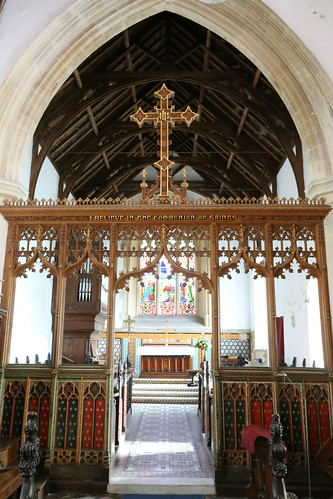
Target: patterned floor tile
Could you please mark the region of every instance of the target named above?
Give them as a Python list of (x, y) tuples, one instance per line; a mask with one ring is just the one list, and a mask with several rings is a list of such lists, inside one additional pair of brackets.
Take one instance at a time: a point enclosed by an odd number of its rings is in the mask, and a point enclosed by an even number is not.
[(111, 477), (133, 477), (137, 476), (154, 477), (179, 477), (212, 478), (214, 474), (212, 464), (202, 439), (196, 408), (190, 405), (133, 404), (132, 420), (123, 449), (123, 455), (119, 455), (112, 470)]

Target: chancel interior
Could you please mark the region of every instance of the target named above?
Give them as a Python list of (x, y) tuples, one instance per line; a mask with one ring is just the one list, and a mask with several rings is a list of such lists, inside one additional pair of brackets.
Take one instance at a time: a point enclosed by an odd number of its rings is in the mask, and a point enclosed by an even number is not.
[[(163, 8), (140, 17), (96, 44), (74, 65), (75, 58), (68, 60), (26, 140), (32, 144), (25, 156), (26, 196), (1, 195), (5, 234), (0, 310), (1, 438), (4, 450), (22, 440), (29, 412), (37, 412), (43, 482), (40, 493), (107, 493), (120, 495), (135, 489), (154, 494), (157, 487), (179, 486), (181, 477), (206, 495), (257, 497), (273, 484), (264, 474), (264, 490), (247, 488), (256, 459), (242, 437), (246, 428), (257, 427), (267, 436), (274, 414), (279, 413), (288, 463), (287, 487), (301, 496), (329, 497), (332, 477), (332, 385), (333, 351), (329, 288), (331, 267), (326, 240), (332, 206), (321, 196), (308, 197), (304, 134), (284, 97), (255, 56), (251, 58), (196, 16)], [(139, 473), (134, 462), (132, 471), (117, 468), (141, 417), (154, 412), (152, 404), (178, 404), (204, 447), (197, 461), (165, 469), (163, 458)], [(206, 12), (230, 14), (236, 7), (228, 1), (210, 7), (193, 0)], [(174, 432), (172, 408), (161, 409), (160, 424)], [(12, 492), (22, 484), (16, 474)]]

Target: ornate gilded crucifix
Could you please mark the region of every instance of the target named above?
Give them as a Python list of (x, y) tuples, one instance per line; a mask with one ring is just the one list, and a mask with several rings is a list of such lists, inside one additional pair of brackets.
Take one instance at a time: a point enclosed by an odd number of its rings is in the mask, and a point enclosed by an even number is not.
[(140, 106), (136, 113), (129, 117), (138, 124), (140, 129), (144, 123), (153, 123), (156, 128), (159, 124), (160, 146), (160, 159), (153, 164), (158, 167), (160, 171), (160, 197), (166, 198), (169, 197), (169, 168), (175, 163), (169, 159), (169, 144), (170, 126), (174, 127), (177, 122), (185, 122), (188, 127), (194, 119), (198, 119), (199, 114), (192, 111), (189, 106), (183, 111), (174, 111), (174, 106), (170, 106), (169, 102), (174, 96), (174, 92), (169, 90), (163, 82), (162, 87), (154, 93), (155, 97), (159, 100), (159, 107), (154, 105), (154, 111), (144, 112)]

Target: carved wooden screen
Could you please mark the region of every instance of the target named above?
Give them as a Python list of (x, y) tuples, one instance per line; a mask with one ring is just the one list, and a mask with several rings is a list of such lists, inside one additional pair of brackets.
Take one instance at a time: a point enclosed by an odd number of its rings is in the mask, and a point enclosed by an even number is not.
[[(265, 279), (267, 290), (267, 316), (269, 335), (270, 364), (276, 366), (274, 280), (283, 278), (296, 265), (309, 275), (317, 279), (320, 301), (320, 312), (325, 341), (331, 343), (324, 348), (325, 366), (333, 364), (331, 342), (331, 326), (328, 319), (329, 309), (323, 228), (323, 220), (330, 209), (318, 201), (300, 200), (294, 201), (262, 200), (204, 200), (162, 205), (155, 201), (150, 204), (131, 201), (102, 201), (90, 201), (49, 203), (37, 202), (9, 203), (1, 209), (9, 223), (7, 261), (5, 268), (5, 282), (10, 282), (11, 278), (27, 274), (29, 269), (34, 270), (39, 260), (41, 272), (55, 277), (53, 301), (55, 333), (58, 337), (62, 334), (63, 292), (63, 281), (81, 273), (84, 268), (88, 269), (87, 280), (101, 274), (109, 278), (109, 302), (106, 307), (108, 335), (112, 333), (113, 323), (112, 296), (116, 292), (127, 287), (130, 279), (135, 278), (139, 282), (147, 272), (155, 276), (162, 256), (166, 259), (173, 273), (181, 275), (187, 280), (196, 279), (197, 290), (204, 286), (212, 295), (213, 362), (215, 367), (220, 366), (219, 340), (218, 336), (219, 326), (218, 278), (225, 280), (242, 265), (255, 279), (260, 276)], [(4, 322), (10, 327), (13, 295), (10, 288), (5, 287), (3, 301), (10, 314)], [(57, 346), (55, 364), (62, 363), (61, 353)], [(3, 350), (3, 362), (8, 363), (8, 345)], [(87, 300), (84, 305), (90, 306)]]
[[(119, 275), (118, 289), (125, 286), (125, 268), (127, 272), (127, 277), (137, 277), (140, 285), (140, 293), (139, 314), (145, 314), (178, 315), (195, 314), (196, 310), (195, 296), (198, 288), (203, 285), (207, 287), (207, 278), (209, 274), (209, 257), (210, 253), (209, 230), (203, 227), (188, 227), (168, 226), (164, 224), (158, 227), (134, 227), (130, 226), (121, 228), (118, 237), (118, 263)], [(195, 286), (198, 278), (200, 282), (199, 287)]]

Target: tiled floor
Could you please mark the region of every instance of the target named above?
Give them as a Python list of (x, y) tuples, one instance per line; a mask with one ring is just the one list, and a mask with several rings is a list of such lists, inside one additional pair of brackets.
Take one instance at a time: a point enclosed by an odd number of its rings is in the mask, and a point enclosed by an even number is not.
[(197, 424), (196, 407), (189, 405), (141, 404), (134, 404), (133, 411), (133, 423), (125, 443), (127, 450), (126, 454), (118, 459), (113, 471), (113, 476), (174, 476), (203, 477), (208, 478), (213, 477), (213, 470), (202, 444), (200, 431)]
[(109, 491), (122, 490), (117, 487), (122, 484), (142, 485), (181, 486), (189, 485), (194, 486), (207, 486), (210, 491), (214, 485), (214, 471), (211, 456), (203, 441), (197, 413), (197, 407), (190, 405), (144, 404), (133, 404), (133, 412), (126, 440), (120, 448), (114, 464), (110, 471)]

